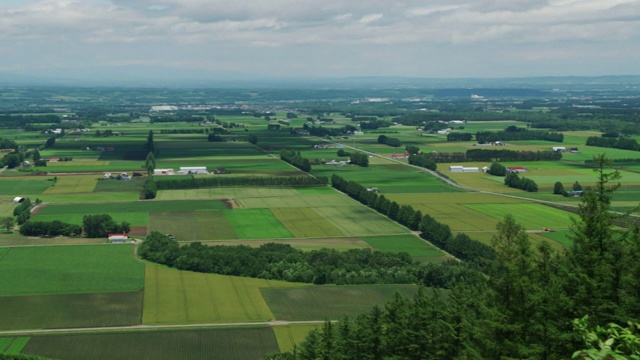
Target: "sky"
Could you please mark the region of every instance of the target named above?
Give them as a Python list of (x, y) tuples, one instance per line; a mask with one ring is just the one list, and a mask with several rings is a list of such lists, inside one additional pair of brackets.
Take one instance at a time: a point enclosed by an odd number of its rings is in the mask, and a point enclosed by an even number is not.
[(365, 0), (98, 0), (0, 0), (0, 72), (44, 76), (101, 76), (124, 77), (144, 74), (161, 77), (182, 76), (290, 78), (327, 78), (361, 76), (400, 76), (405, 77), (476, 78), (548, 76), (639, 75), (640, 68), (640, 0)]

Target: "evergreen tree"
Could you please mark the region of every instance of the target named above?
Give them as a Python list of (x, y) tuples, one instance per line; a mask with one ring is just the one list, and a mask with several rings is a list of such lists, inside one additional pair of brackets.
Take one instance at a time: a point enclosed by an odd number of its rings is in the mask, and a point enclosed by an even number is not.
[(563, 185), (560, 181), (559, 181), (555, 183), (554, 186), (553, 194), (564, 194), (565, 192)]

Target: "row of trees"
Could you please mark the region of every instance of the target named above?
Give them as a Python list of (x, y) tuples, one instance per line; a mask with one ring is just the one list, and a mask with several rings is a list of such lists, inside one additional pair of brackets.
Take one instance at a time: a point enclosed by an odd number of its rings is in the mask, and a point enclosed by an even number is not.
[(447, 141), (451, 142), (460, 141), (471, 141), (474, 134), (462, 132), (451, 132), (447, 134)]
[(600, 137), (595, 136), (587, 138), (586, 145), (591, 146), (610, 148), (624, 149), (625, 150), (640, 151), (640, 146), (636, 140), (631, 138), (617, 137), (618, 138), (604, 137)]
[(308, 159), (302, 157), (299, 151), (297, 152), (293, 150), (282, 149), (280, 154), (280, 158), (284, 161), (288, 163), (305, 172), (311, 172), (311, 165)]
[(547, 151), (525, 151), (503, 150), (477, 149), (470, 149), (463, 153), (441, 153), (435, 152), (426, 154), (426, 156), (432, 159), (437, 163), (465, 162), (514, 161), (551, 161), (560, 160), (562, 156), (561, 152)]
[[(378, 120), (373, 117), (374, 118), (369, 121), (361, 121), (360, 124), (360, 128), (363, 130), (375, 130), (379, 128), (386, 127), (390, 127), (391, 123), (388, 121), (382, 120)], [(366, 119), (366, 117), (355, 117), (351, 120), (355, 120)]]
[(155, 182), (157, 190), (193, 189), (214, 187), (231, 186), (313, 186), (326, 185), (328, 181), (327, 177), (297, 176), (299, 177), (204, 177), (184, 179), (165, 178), (160, 181)]
[(379, 135), (378, 140), (377, 138), (377, 143), (381, 144), (385, 144), (389, 146), (396, 147), (400, 147), (401, 143), (400, 139), (396, 138), (389, 137), (385, 135)]
[(437, 171), (437, 164), (435, 160), (428, 154), (422, 153), (418, 153), (414, 154), (410, 154), (408, 158), (408, 163), (414, 165), (429, 169), (430, 170)]
[(505, 176), (507, 173), (507, 168), (501, 164), (497, 162), (493, 162), (489, 168), (487, 172), (488, 174), (496, 176)]
[[(606, 159), (601, 155), (596, 172), (598, 177), (597, 186), (586, 191), (578, 210), (579, 218), (572, 223), (571, 246), (564, 251), (553, 251), (546, 241), (533, 246), (524, 228), (509, 214), (498, 225), (491, 242), (496, 256), (483, 267), (486, 276), (470, 280), (462, 278), (449, 292), (436, 292), (431, 297), (420, 291), (411, 301), (396, 295), (382, 308), (375, 308), (354, 318), (344, 318), (337, 325), (326, 323), (323, 328), (312, 332), (296, 350), (290, 353), (269, 355), (267, 359), (451, 359), (633, 359), (639, 356), (636, 319), (640, 318), (640, 263), (636, 260), (640, 253), (640, 235), (637, 230), (623, 231), (614, 227), (613, 222), (619, 216), (609, 211), (611, 196), (617, 187), (618, 171), (608, 171)], [(627, 328), (605, 324), (614, 323), (623, 324), (630, 320), (635, 321)]]
[(358, 152), (349, 153), (350, 163), (353, 164), (363, 167), (368, 167), (369, 163), (369, 157), (366, 153)]
[(449, 253), (461, 259), (469, 261), (480, 265), (485, 259), (493, 257), (491, 248), (470, 238), (464, 234), (453, 235), (449, 226), (438, 222), (428, 215), (423, 215), (421, 211), (415, 209), (409, 205), (400, 205), (394, 201), (390, 201), (383, 195), (379, 195), (374, 191), (353, 181), (348, 181), (335, 174), (331, 178), (332, 186), (336, 189), (345, 193), (359, 202), (372, 208), (382, 214), (413, 230), (421, 230), (421, 237)]
[(93, 215), (85, 215), (83, 218), (83, 230), (87, 238), (103, 238), (108, 236), (108, 234), (119, 233), (126, 233), (130, 232), (130, 223), (124, 221), (119, 224), (117, 224), (109, 214), (97, 214)]
[(45, 222), (46, 221), (35, 221), (31, 220), (23, 224), (20, 228), (20, 234), (27, 236), (45, 236), (50, 237), (61, 236), (76, 237), (82, 235), (82, 227), (78, 225), (66, 223), (57, 220)]
[(143, 186), (142, 191), (142, 196), (140, 196), (144, 199), (154, 199), (156, 196), (158, 188), (157, 184), (153, 179), (151, 176), (150, 178), (146, 180)]
[(524, 177), (520, 178), (516, 172), (508, 172), (505, 177), (504, 181), (505, 185), (510, 186), (508, 187), (524, 190), (528, 192), (538, 192), (538, 187), (534, 180)]
[(31, 212), (32, 204), (30, 200), (30, 198), (26, 197), (20, 204), (14, 208), (13, 213), (14, 216), (17, 216), (17, 222), (20, 226), (29, 220), (31, 216)]
[(490, 143), (498, 141), (534, 140), (540, 140), (556, 142), (563, 142), (564, 138), (563, 133), (543, 131), (531, 131), (524, 128), (520, 128), (513, 126), (511, 126), (503, 131), (494, 132), (490, 131), (484, 131), (475, 133), (477, 143)]

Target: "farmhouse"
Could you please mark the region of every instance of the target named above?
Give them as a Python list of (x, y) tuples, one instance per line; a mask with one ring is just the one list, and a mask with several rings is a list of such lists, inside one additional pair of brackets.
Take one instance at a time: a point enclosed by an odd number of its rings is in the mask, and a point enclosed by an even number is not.
[(404, 158), (408, 158), (410, 153), (406, 152), (402, 154), (394, 153), (392, 153), (391, 158), (393, 159)]
[(206, 167), (180, 167), (179, 174), (208, 174)]
[(524, 173), (529, 172), (527, 171), (529, 170), (524, 167), (519, 166), (516, 166), (512, 167), (507, 167), (507, 171), (509, 172)]
[(108, 239), (110, 243), (125, 243), (128, 238), (128, 234), (124, 233), (122, 234), (110, 234), (108, 235)]
[(446, 128), (446, 129), (439, 130), (438, 129), (437, 134), (448, 134), (452, 131), (451, 130), (450, 128)]

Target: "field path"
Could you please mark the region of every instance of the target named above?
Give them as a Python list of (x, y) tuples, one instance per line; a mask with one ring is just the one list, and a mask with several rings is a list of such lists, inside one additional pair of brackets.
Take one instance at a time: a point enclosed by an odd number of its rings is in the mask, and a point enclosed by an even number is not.
[(273, 320), (275, 321), (259, 322), (218, 323), (167, 325), (139, 325), (125, 326), (103, 327), (67, 328), (45, 329), (22, 330), (6, 331), (0, 331), (0, 336), (38, 334), (64, 333), (66, 334), (94, 332), (102, 333), (107, 332), (136, 331), (147, 331), (173, 329), (192, 329), (234, 327), (243, 327), (250, 326), (254, 327), (265, 326), (280, 326), (302, 324), (323, 324), (326, 320), (295, 321), (291, 321)]

